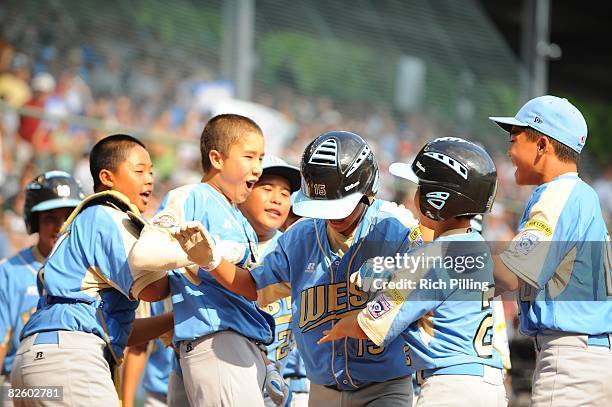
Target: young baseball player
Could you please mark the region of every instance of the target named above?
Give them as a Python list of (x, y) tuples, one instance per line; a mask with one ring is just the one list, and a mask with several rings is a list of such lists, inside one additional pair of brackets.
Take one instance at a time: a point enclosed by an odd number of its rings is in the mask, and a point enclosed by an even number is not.
[[(144, 329), (134, 326), (134, 332), (130, 335), (138, 298), (153, 300), (167, 296), (166, 272), (150, 272), (131, 268), (128, 262), (128, 254), (139, 235), (142, 224), (138, 213), (146, 208), (153, 188), (152, 165), (148, 152), (140, 141), (128, 135), (112, 135), (98, 142), (90, 153), (90, 165), (96, 194), (89, 196), (75, 210), (63, 226), (55, 246), (47, 258), (39, 274), (44, 296), (41, 307), (34, 313), (22, 331), (20, 345), (15, 357), (11, 379), (13, 388), (23, 388), (35, 386), (61, 386), (63, 405), (119, 405), (118, 396), (111, 377), (113, 364), (120, 365), (123, 351), (129, 336), (141, 341), (158, 336), (172, 326), (172, 316), (159, 317)], [(57, 400), (14, 399), (15, 405), (57, 405)]]
[[(266, 366), (258, 345), (271, 343), (273, 338), (268, 321), (255, 303), (224, 288), (208, 273), (195, 267), (173, 271), (170, 276), (174, 313), (174, 343), (180, 350), (180, 362), (186, 391), (191, 404), (201, 406), (244, 405), (263, 406), (262, 392), (266, 376)], [(210, 119), (202, 133), (200, 145), (204, 175), (201, 183), (181, 187), (171, 191), (165, 197), (159, 210), (152, 220), (153, 224), (170, 227), (194, 220), (200, 221), (212, 234), (220, 247), (225, 247), (223, 256), (244, 267), (256, 259), (257, 237), (253, 229), (236, 205), (244, 202), (261, 175), (264, 144), (262, 131), (257, 124), (244, 116), (225, 114)]]
[[(21, 251), (11, 258), (5, 259), (0, 263), (0, 339), (0, 366), (2, 366), (2, 380), (4, 385), (9, 386), (9, 377), (13, 360), (18, 347), (21, 330), (31, 315), (36, 309), (39, 297), (36, 281), (38, 271), (44, 259), (49, 253), (57, 238), (59, 230), (72, 211), (80, 202), (83, 197), (79, 184), (71, 175), (62, 171), (50, 171), (38, 176), (27, 185), (25, 193), (24, 218), (28, 233), (38, 233), (38, 238), (35, 245)], [(3, 400), (3, 406), (13, 405), (9, 400)]]
[(514, 117), (493, 117), (489, 118), (510, 133), (509, 158), (516, 167), (515, 178), (517, 185), (536, 185), (522, 217), (517, 234), (508, 248), (495, 261), (496, 292), (520, 288), (519, 301), (521, 332), (535, 338), (537, 358), (533, 381), (531, 406), (599, 406), (612, 404), (612, 346), (611, 342), (612, 322), (612, 282), (610, 237), (603, 219), (598, 197), (593, 189), (578, 176), (577, 163), (587, 137), (587, 125), (581, 113), (568, 100), (552, 96), (541, 96), (527, 102)]
[(426, 144), (416, 157), (411, 168), (406, 164), (396, 163), (390, 167), (391, 174), (410, 179), (410, 170), (418, 177), (418, 189), (415, 195), (415, 206), (420, 209), (420, 222), (434, 231), (434, 242), (409, 252), (413, 259), (429, 259), (416, 266), (393, 266), (391, 280), (363, 310), (340, 321), (321, 340), (321, 344), (347, 337), (368, 338), (381, 347), (400, 337), (406, 341), (407, 359), (412, 367), (416, 369), (421, 390), (416, 406), (507, 406), (500, 359), (491, 343), (493, 320), (490, 302), (493, 291), (493, 266), (488, 246), (481, 235), (471, 230), (470, 217), (490, 211), (496, 191), (496, 171), (493, 161), (481, 147), (462, 139), (446, 137), (436, 139)]
[[(240, 210), (253, 227), (258, 239), (258, 263), (276, 248), (277, 242), (282, 233), (279, 229), (287, 219), (290, 209), (290, 201), (291, 193), (296, 191), (300, 188), (301, 178), (299, 169), (274, 156), (264, 156), (262, 174), (246, 201), (238, 206)], [(267, 359), (272, 362), (267, 365), (268, 374), (275, 368), (280, 374), (284, 374), (284, 369), (288, 354), (295, 346), (293, 335), (290, 328), (291, 316), (290, 304), (292, 300), (288, 297), (267, 305), (262, 309), (274, 317), (275, 325), (274, 342), (267, 346)], [(280, 375), (275, 382), (280, 385), (281, 389), (276, 388), (271, 384), (267, 385), (264, 399), (267, 406), (283, 405), (289, 393), (288, 387)]]
[[(406, 225), (417, 226), (410, 212), (391, 203), (373, 199), (378, 186), (378, 168), (371, 149), (363, 139), (354, 133), (337, 131), (323, 134), (308, 145), (302, 159), (302, 188), (294, 204), (295, 214), (312, 218), (297, 222), (279, 238), (276, 249), (264, 258), (263, 264), (248, 271), (224, 260), (209, 233), (199, 224), (189, 224), (174, 234), (193, 261), (228, 288), (248, 298), (267, 304), (291, 294), (292, 326), (299, 352), (303, 359), (311, 382), (309, 405), (349, 405), (360, 406), (375, 402), (387, 406), (410, 405), (412, 396), (411, 369), (405, 362), (402, 340), (393, 341), (384, 349), (368, 341), (349, 339), (317, 346), (315, 342), (340, 318), (359, 311), (367, 303), (368, 295), (350, 282), (349, 278), (368, 257), (367, 246), (394, 251), (418, 240), (418, 228), (407, 232)], [(405, 234), (402, 242), (382, 242), (386, 233), (401, 233)]]

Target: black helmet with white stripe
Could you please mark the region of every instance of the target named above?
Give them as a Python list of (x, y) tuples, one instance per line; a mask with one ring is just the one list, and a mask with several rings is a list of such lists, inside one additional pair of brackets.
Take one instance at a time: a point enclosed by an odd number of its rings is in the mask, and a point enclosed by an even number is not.
[(305, 150), (301, 161), (302, 186), (296, 197), (293, 210), (298, 216), (323, 219), (343, 219), (350, 215), (359, 202), (370, 203), (377, 191), (379, 175), (378, 167), (372, 151), (368, 144), (357, 134), (345, 131), (333, 131), (321, 135), (310, 143)]
[(38, 213), (60, 208), (76, 208), (84, 197), (79, 182), (69, 174), (63, 171), (49, 171), (34, 178), (26, 187), (24, 210), (24, 219), (28, 234), (37, 233), (39, 228)]
[(495, 164), (487, 152), (481, 147), (465, 139), (453, 137), (442, 137), (430, 141), (423, 147), (414, 160), (411, 166), (404, 163), (395, 163), (390, 166), (390, 173), (417, 182), (419, 186), (419, 199), (420, 209), (423, 214), (433, 220), (440, 221), (459, 216), (482, 214), (490, 211), (495, 197), (497, 182), (497, 176)]

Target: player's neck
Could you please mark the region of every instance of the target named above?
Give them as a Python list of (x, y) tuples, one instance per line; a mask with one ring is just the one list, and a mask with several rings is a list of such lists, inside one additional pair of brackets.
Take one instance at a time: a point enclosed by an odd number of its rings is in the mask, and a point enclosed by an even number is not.
[(570, 162), (564, 162), (557, 160), (546, 167), (543, 172), (540, 184), (548, 183), (555, 178), (561, 175), (568, 173), (577, 172), (577, 167), (576, 163)]
[(46, 244), (39, 240), (40, 241), (36, 244), (36, 248), (43, 258), (45, 258), (49, 255), (51, 248), (50, 246)]
[(443, 221), (437, 222), (432, 222), (433, 229), (434, 233), (434, 239), (436, 239), (445, 233), (454, 230), (460, 230), (465, 229), (466, 233), (471, 226), (469, 218), (454, 218)]
[(205, 174), (202, 179), (201, 182), (206, 183), (209, 185), (227, 200), (228, 203), (233, 204), (235, 203), (224, 193), (216, 177), (213, 175), (208, 176)]
[(276, 232), (276, 229), (272, 229), (268, 230), (264, 230), (257, 230), (256, 233), (258, 240), (259, 243), (263, 243), (268, 241), (273, 238)]

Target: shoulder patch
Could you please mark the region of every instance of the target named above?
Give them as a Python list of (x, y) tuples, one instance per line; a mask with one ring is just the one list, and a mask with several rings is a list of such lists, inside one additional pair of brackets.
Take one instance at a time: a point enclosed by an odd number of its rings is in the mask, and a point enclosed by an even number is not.
[(169, 229), (178, 226), (178, 218), (170, 211), (166, 211), (164, 210), (158, 214), (159, 215), (154, 216), (151, 222), (154, 226), (165, 229)]
[(413, 228), (410, 233), (409, 236), (409, 240), (413, 242), (418, 242), (422, 243), (423, 242), (422, 235), (420, 228), (418, 226), (414, 228)]
[(377, 319), (381, 317), (387, 313), (392, 309), (393, 305), (389, 302), (387, 298), (384, 294), (380, 294), (380, 295), (376, 297), (374, 301), (369, 303), (367, 308), (368, 312), (373, 319)]
[(525, 231), (520, 234), (518, 239), (515, 242), (514, 246), (516, 251), (524, 255), (528, 255), (540, 242), (540, 237), (533, 233), (528, 231)]
[(386, 292), (389, 296), (392, 303), (396, 305), (400, 305), (404, 301), (404, 297), (400, 290), (396, 289), (392, 289)]
[(553, 230), (544, 220), (538, 219), (530, 219), (525, 225), (524, 229), (536, 229), (542, 232), (547, 236), (552, 236)]

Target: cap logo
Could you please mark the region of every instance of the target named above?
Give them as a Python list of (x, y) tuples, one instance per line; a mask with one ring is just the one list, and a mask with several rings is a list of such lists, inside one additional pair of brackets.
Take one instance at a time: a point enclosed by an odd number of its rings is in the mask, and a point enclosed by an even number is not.
[(313, 185), (314, 195), (317, 196), (326, 197), (326, 188), (325, 184), (315, 184)]
[(416, 165), (422, 172), (426, 172), (426, 170), (424, 166), (418, 161), (416, 161)]
[(435, 152), (425, 152), (424, 155), (431, 158), (443, 163), (449, 167), (463, 178), (467, 180), (468, 176), (468, 169), (460, 163), (454, 159), (444, 154), (439, 153)]
[(450, 195), (448, 192), (438, 191), (434, 192), (430, 192), (426, 194), (427, 200), (428, 203), (433, 207), (438, 210), (440, 210), (445, 206), (446, 202), (446, 201)]
[(534, 121), (536, 123), (540, 123), (541, 125), (542, 121), (540, 118), (541, 117), (535, 116)]
[(70, 196), (70, 186), (68, 185), (58, 185), (57, 188), (57, 195), (62, 198), (66, 198)]

